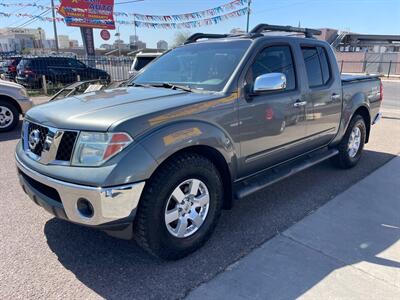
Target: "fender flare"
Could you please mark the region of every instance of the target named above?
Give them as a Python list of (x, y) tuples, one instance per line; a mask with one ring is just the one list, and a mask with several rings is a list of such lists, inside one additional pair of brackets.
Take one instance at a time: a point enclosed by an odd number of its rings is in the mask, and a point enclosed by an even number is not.
[(215, 124), (199, 120), (182, 120), (165, 124), (160, 128), (153, 131), (138, 141), (155, 160), (159, 165), (176, 153), (183, 150), (195, 147), (204, 146), (211, 148), (219, 152), (228, 166), (232, 180), (236, 176), (237, 164), (237, 152), (235, 148), (235, 143), (228, 133), (222, 128)]

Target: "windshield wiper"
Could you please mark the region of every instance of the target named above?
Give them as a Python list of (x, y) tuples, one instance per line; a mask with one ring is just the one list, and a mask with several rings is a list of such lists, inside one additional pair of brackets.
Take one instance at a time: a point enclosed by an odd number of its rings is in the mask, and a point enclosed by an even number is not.
[(151, 87), (151, 85), (147, 84), (141, 84), (133, 82), (130, 83), (126, 85), (128, 86), (139, 87)]
[(164, 83), (159, 83), (149, 84), (150, 86), (159, 87), (169, 88), (173, 89), (177, 89), (189, 92), (193, 92), (193, 89), (187, 86), (183, 85), (176, 84), (167, 82), (162, 82)]

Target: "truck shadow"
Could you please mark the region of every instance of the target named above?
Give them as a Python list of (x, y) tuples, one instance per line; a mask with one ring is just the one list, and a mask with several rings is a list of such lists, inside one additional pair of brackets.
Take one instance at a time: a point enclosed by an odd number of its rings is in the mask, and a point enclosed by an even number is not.
[[(324, 162), (299, 174), (280, 182), (237, 203), (231, 211), (224, 211), (216, 230), (210, 241), (200, 250), (179, 261), (167, 262), (151, 257), (137, 246), (135, 242), (115, 239), (101, 232), (71, 224), (55, 218), (46, 223), (44, 230), (49, 247), (64, 267), (74, 273), (77, 279), (102, 297), (109, 299), (134, 298), (182, 298), (193, 288), (204, 282), (209, 280), (255, 248), (297, 222), (370, 173), (395, 156), (391, 154), (366, 150), (362, 159), (357, 167), (345, 171), (336, 169), (328, 162)], [(378, 254), (388, 248), (399, 240), (400, 224), (388, 224), (394, 227), (389, 229), (378, 224), (374, 231), (386, 237), (369, 249), (367, 260), (372, 263), (395, 268), (400, 268), (399, 262), (379, 258)], [(351, 263), (343, 264), (334, 263), (311, 274), (303, 274), (301, 282), (288, 288), (283, 294), (291, 299), (299, 297), (335, 270), (349, 264), (354, 264), (363, 260), (355, 258)], [(369, 242), (361, 238), (346, 245), (349, 252)], [(286, 272), (284, 264), (278, 273)]]

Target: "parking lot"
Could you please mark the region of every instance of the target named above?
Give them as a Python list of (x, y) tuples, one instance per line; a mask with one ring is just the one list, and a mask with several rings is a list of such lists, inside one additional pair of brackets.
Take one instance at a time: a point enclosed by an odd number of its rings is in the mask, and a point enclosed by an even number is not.
[(385, 90), (383, 106), (384, 118), (372, 128), (370, 141), (359, 164), (355, 168), (348, 170), (336, 169), (327, 161), (290, 178), (282, 181), (235, 204), (232, 210), (224, 211), (216, 230), (210, 241), (201, 249), (190, 256), (175, 262), (164, 262), (149, 256), (132, 241), (118, 240), (101, 232), (81, 227), (56, 219), (29, 200), (18, 184), (14, 162), (14, 149), (20, 134), (20, 129), (0, 135), (0, 258), (0, 299), (52, 298), (87, 299), (165, 298), (169, 299), (182, 298), (192, 289), (211, 278), (264, 242), (308, 215), (400, 153), (400, 82), (391, 81), (384, 83)]

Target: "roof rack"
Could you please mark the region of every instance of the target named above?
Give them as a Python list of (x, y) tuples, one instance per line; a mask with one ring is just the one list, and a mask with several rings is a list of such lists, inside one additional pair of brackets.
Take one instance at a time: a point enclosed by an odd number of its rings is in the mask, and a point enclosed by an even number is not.
[(265, 31), (276, 31), (289, 32), (293, 32), (304, 33), (306, 38), (312, 38), (314, 34), (315, 35), (321, 35), (321, 31), (313, 29), (308, 28), (304, 28), (288, 26), (273, 25), (265, 24), (259, 24), (253, 28), (250, 32), (251, 35), (260, 34)]
[(229, 36), (229, 34), (216, 34), (198, 33), (194, 33), (194, 34), (187, 38), (187, 40), (183, 43), (186, 44), (187, 44), (195, 42), (200, 39), (205, 38), (225, 38)]

